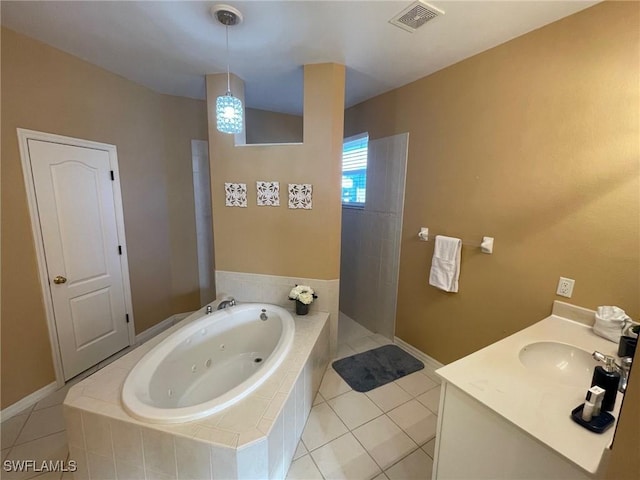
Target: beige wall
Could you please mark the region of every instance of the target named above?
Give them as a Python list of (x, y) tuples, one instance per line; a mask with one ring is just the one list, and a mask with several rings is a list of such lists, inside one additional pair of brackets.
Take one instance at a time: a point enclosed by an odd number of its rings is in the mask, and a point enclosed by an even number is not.
[(206, 104), (202, 101), (172, 96), (162, 96), (164, 112), (165, 153), (171, 253), (170, 255), (172, 300), (171, 309), (174, 313), (190, 311), (200, 307), (200, 294), (199, 283), (195, 208), (191, 146), (191, 139), (207, 140)]
[[(401, 132), (410, 132), (396, 335), (444, 363), (450, 362), (548, 316), (555, 292), (559, 275), (576, 279), (572, 303), (591, 308), (604, 304), (621, 305), (636, 321), (640, 316), (640, 90), (640, 19), (638, 2), (605, 2), (347, 110), (345, 121), (346, 136), (367, 130), (373, 139)], [(494, 255), (484, 255), (469, 247), (463, 247), (459, 294), (448, 294), (427, 285), (427, 278), (434, 244), (417, 241), (419, 226), (428, 226), (431, 231), (460, 237), (468, 241), (479, 241), (483, 235), (496, 237)], [(608, 478), (638, 478), (638, 464), (623, 457), (638, 459), (638, 412), (640, 401), (637, 388), (626, 399), (619, 442), (614, 449), (614, 464)]]
[(161, 95), (77, 58), (7, 29), (2, 28), (2, 87), (1, 137), (2, 159), (2, 409), (54, 380), (51, 354), (19, 155), (16, 128), (26, 128), (117, 145), (122, 189), (135, 322), (138, 333), (177, 312), (197, 308), (198, 280), (195, 248), (190, 142), (191, 138), (206, 139), (206, 112), (204, 102)]
[(303, 140), (303, 117), (301, 116), (287, 114), (276, 112), (250, 108), (245, 108), (245, 116), (246, 144), (253, 144), (276, 143), (301, 143)]
[[(372, 139), (410, 131), (396, 334), (442, 362), (453, 361), (547, 316), (554, 299), (559, 275), (576, 279), (572, 303), (591, 308), (605, 304), (621, 305), (634, 318), (640, 317), (640, 248), (639, 78), (638, 4), (606, 2), (509, 42), (346, 111), (346, 135), (368, 130)], [(495, 254), (485, 255), (470, 247), (463, 247), (459, 294), (449, 294), (428, 286), (427, 279), (434, 243), (418, 242), (417, 233), (422, 225), (433, 231), (479, 242), (483, 235), (495, 237)]]
[[(209, 142), (212, 179), (212, 199), (214, 226), (214, 245), (217, 270), (324, 279), (337, 279), (339, 275), (341, 209), (340, 190), (345, 67), (335, 64), (305, 65), (304, 76), (304, 143), (300, 145), (277, 146), (234, 146), (234, 136), (219, 133), (212, 121), (209, 128)], [(313, 210), (290, 210), (287, 205), (287, 183), (313, 183)], [(280, 207), (258, 207), (256, 203), (256, 182), (260, 181), (280, 181)], [(246, 183), (248, 190), (248, 208), (225, 207), (224, 182)], [(207, 80), (207, 98), (210, 113), (215, 111), (215, 98), (226, 91), (226, 75), (208, 75)]]

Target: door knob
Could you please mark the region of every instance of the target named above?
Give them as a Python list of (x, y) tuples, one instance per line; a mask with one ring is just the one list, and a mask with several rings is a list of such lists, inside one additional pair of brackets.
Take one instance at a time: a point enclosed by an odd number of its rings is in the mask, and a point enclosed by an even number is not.
[(57, 275), (53, 280), (55, 284), (63, 284), (67, 282), (67, 278), (63, 276)]

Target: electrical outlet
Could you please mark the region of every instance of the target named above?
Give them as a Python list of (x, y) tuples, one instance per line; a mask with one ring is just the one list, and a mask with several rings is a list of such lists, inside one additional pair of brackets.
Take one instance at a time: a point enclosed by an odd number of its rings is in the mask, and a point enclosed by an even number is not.
[(574, 286), (575, 280), (563, 277), (560, 277), (556, 293), (560, 296), (571, 298)]

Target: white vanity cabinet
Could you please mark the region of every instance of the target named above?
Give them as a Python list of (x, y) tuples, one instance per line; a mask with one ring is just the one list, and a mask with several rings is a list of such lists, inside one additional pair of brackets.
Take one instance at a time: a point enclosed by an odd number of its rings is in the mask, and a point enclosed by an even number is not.
[(456, 479), (489, 479), (493, 480), (536, 479), (580, 480), (594, 478), (557, 453), (450, 383), (442, 382), (442, 388), (436, 448), (433, 472), (433, 480)]
[[(443, 380), (433, 475), (433, 479), (479, 479), (578, 480), (599, 478), (605, 470), (616, 425), (600, 434), (589, 431), (571, 420), (571, 411), (584, 401), (595, 363), (591, 357), (593, 350), (614, 356), (617, 345), (594, 334), (591, 327), (595, 312), (555, 301), (552, 315), (512, 335), (437, 370)], [(617, 419), (623, 395), (619, 395), (612, 415)]]

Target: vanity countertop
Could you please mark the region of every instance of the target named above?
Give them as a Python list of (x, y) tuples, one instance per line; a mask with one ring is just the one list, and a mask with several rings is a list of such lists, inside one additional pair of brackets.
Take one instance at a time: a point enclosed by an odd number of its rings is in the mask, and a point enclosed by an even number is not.
[[(595, 434), (576, 424), (570, 417), (571, 411), (583, 402), (590, 382), (581, 387), (558, 383), (547, 376), (524, 367), (519, 358), (519, 353), (523, 347), (536, 342), (556, 342), (575, 346), (590, 353), (596, 350), (606, 354), (615, 356), (617, 348), (616, 344), (594, 334), (591, 327), (558, 314), (558, 310), (566, 310), (566, 303), (562, 309), (553, 308), (556, 313), (525, 329), (436, 371), (441, 377), (500, 415), (536, 439), (554, 450), (592, 475), (598, 471), (604, 452), (611, 444), (615, 429), (615, 424), (603, 434)], [(612, 413), (617, 420), (623, 394), (618, 394), (615, 409)], [(579, 309), (584, 316), (585, 309)]]

